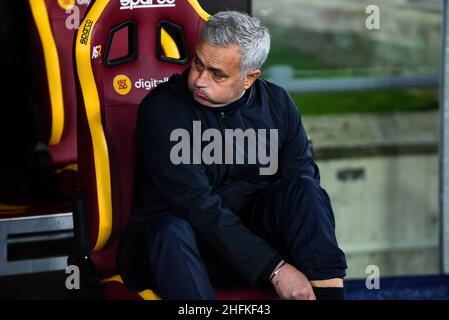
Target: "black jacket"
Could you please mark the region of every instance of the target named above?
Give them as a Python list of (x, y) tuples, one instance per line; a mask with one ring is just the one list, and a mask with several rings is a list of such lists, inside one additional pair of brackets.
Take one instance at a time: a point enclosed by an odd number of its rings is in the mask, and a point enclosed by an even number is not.
[[(131, 281), (136, 259), (136, 251), (144, 229), (143, 225), (151, 220), (151, 216), (163, 212), (172, 212), (188, 221), (196, 233), (212, 251), (220, 255), (238, 275), (252, 285), (264, 273), (270, 272), (281, 259), (276, 251), (246, 228), (239, 217), (239, 210), (244, 207), (249, 195), (263, 188), (269, 183), (279, 179), (305, 175), (319, 179), (318, 169), (313, 160), (308, 143), (308, 139), (296, 106), (284, 89), (267, 81), (258, 79), (250, 89), (246, 103), (236, 108), (209, 108), (195, 102), (187, 86), (188, 69), (181, 75), (175, 75), (148, 94), (141, 103), (138, 112), (136, 135), (136, 168), (133, 212), (119, 251), (118, 263), (126, 280)], [(176, 141), (170, 142), (170, 135), (176, 128), (185, 128), (193, 138), (192, 128), (193, 121), (201, 121), (202, 132), (208, 128), (216, 128), (225, 136), (224, 129), (278, 129), (279, 162), (277, 174), (261, 176), (259, 172), (260, 164), (222, 164), (184, 164), (174, 165), (170, 159), (170, 152)]]

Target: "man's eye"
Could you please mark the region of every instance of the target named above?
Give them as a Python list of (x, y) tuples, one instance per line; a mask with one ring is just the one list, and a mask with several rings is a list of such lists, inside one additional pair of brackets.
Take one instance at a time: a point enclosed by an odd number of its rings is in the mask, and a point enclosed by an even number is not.
[(194, 59), (194, 64), (197, 66), (201, 66), (201, 63), (198, 59)]
[(214, 77), (221, 79), (224, 78), (224, 75), (218, 72), (214, 71), (213, 73)]

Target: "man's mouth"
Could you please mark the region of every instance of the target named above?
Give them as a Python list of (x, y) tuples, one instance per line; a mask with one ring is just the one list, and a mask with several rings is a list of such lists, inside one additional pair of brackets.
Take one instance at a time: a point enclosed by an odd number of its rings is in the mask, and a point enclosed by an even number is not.
[(200, 98), (204, 100), (208, 100), (207, 96), (201, 92), (201, 91), (197, 89), (193, 89), (192, 91), (195, 96)]

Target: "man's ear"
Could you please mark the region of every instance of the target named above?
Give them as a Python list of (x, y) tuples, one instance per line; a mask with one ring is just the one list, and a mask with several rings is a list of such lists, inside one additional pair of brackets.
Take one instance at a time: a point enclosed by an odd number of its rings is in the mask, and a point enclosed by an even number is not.
[(245, 90), (251, 87), (251, 85), (261, 76), (261, 72), (259, 69), (251, 71), (246, 77), (245, 80)]

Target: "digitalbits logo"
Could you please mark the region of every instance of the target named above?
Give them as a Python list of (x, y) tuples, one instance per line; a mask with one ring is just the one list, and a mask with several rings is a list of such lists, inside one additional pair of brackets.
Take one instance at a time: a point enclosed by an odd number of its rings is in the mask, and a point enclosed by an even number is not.
[(67, 10), (73, 8), (75, 4), (75, 0), (57, 0), (58, 4), (63, 10)]
[(161, 79), (156, 79), (152, 77), (148, 80), (141, 78), (133, 84), (137, 90), (142, 88), (148, 91), (154, 88), (160, 84), (168, 81), (169, 79), (168, 77), (164, 77)]
[(125, 75), (119, 75), (115, 76), (113, 81), (113, 85), (115, 92), (121, 95), (125, 95), (129, 93), (130, 92), (132, 87), (131, 80)]

